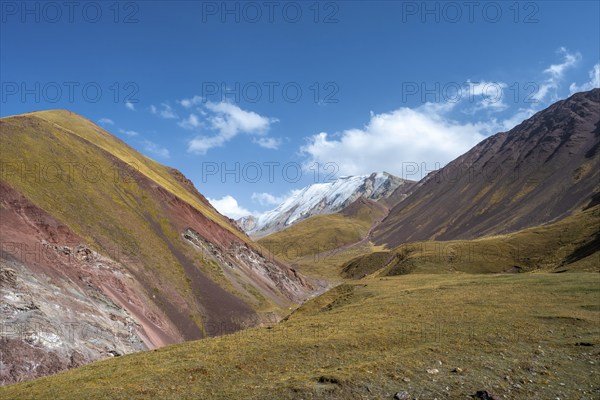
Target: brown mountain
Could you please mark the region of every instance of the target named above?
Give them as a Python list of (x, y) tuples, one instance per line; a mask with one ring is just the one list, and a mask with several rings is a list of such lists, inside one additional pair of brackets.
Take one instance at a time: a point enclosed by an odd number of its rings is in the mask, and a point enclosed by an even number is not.
[(600, 88), (586, 92), (578, 93), (539, 112), (509, 131), (496, 134), (486, 139), (441, 169), (430, 174), (419, 183), (408, 197), (393, 208), (388, 216), (373, 233), (374, 242), (394, 247), (404, 242), (431, 239), (441, 240), (468, 239), (489, 235), (507, 233), (557, 220), (564, 217), (598, 199), (600, 188)]
[(278, 320), (288, 313), (288, 309), (311, 294), (314, 287), (292, 269), (277, 260), (263, 256), (264, 252), (226, 218), (219, 214), (181, 173), (145, 157), (90, 121), (67, 111), (59, 110), (39, 112), (0, 119), (1, 160), (0, 203), (0, 300), (0, 318), (2, 323), (0, 383), (8, 383), (43, 375), (98, 359), (229, 332)]

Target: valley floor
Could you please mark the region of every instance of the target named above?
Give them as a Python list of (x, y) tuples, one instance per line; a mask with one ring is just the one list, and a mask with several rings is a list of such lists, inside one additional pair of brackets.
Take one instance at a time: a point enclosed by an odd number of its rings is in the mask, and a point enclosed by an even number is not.
[(505, 399), (595, 399), (600, 398), (600, 273), (575, 272), (558, 274), (538, 273), (475, 275), (459, 273), (449, 274), (413, 274), (395, 277), (365, 279), (341, 285), (301, 306), (286, 321), (269, 328), (256, 328), (225, 336), (170, 346), (161, 349), (119, 357), (21, 384), (0, 388), (0, 398), (5, 399), (151, 399), (230, 399), (234, 398), (255, 399), (392, 399), (395, 393), (404, 391), (413, 399), (466, 399), (481, 389)]

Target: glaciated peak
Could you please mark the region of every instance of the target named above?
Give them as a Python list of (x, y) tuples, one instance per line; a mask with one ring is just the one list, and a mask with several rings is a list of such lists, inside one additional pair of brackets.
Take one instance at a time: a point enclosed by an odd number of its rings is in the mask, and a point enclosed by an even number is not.
[(263, 214), (257, 219), (255, 227), (247, 232), (256, 236), (262, 236), (282, 229), (290, 225), (317, 214), (325, 214), (337, 212), (361, 197), (376, 200), (388, 197), (398, 187), (407, 181), (385, 172), (376, 172), (371, 174), (351, 176), (342, 176), (330, 182), (318, 183), (305, 187), (295, 192), (274, 209)]

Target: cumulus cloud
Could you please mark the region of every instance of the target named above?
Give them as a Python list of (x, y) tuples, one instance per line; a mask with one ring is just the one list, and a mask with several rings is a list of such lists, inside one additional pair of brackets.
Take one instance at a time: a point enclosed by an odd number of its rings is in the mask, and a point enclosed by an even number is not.
[(193, 98), (179, 100), (178, 103), (185, 108), (190, 108), (193, 106), (202, 104), (204, 101), (202, 97), (197, 95), (192, 97)]
[(133, 103), (129, 102), (125, 102), (125, 106), (128, 110), (135, 111), (136, 109), (135, 110), (135, 105)]
[(280, 138), (266, 137), (259, 137), (261, 138), (257, 138), (253, 139), (253, 142), (264, 148), (271, 149), (278, 149), (282, 142)]
[(485, 133), (491, 128), (482, 124), (461, 124), (445, 118), (438, 113), (431, 111), (435, 107), (427, 106), (415, 109), (401, 108), (392, 112), (372, 115), (366, 126), (361, 129), (349, 129), (336, 136), (323, 132), (310, 137), (300, 151), (309, 156), (308, 166), (317, 162), (322, 164), (330, 162), (337, 164), (339, 173), (343, 175), (354, 175), (386, 170), (392, 173), (402, 174), (407, 163), (423, 164), (430, 170), (439, 168), (466, 151), (485, 138)]
[[(264, 136), (270, 128), (271, 124), (277, 122), (277, 119), (263, 116), (251, 111), (247, 111), (229, 102), (218, 102), (220, 103), (206, 102), (205, 107), (209, 113), (206, 117), (207, 124), (207, 128), (217, 133), (211, 136), (202, 135), (194, 137), (188, 144), (188, 151), (198, 154), (205, 154), (209, 149), (222, 146), (240, 133), (260, 136)], [(192, 129), (204, 127), (197, 116), (191, 113), (188, 118), (180, 121), (179, 125), (188, 129)], [(280, 144), (276, 139), (262, 138), (265, 139), (256, 143), (262, 146), (269, 148), (275, 148)]]
[(197, 115), (192, 113), (186, 118), (181, 119), (178, 123), (179, 126), (185, 129), (193, 130), (198, 128), (202, 126), (202, 124), (200, 120)]
[(214, 103), (209, 101), (205, 107), (214, 113), (209, 119), (213, 127), (219, 131), (219, 134), (226, 135), (235, 135), (239, 132), (250, 133), (256, 133), (260, 134), (266, 132), (269, 128), (271, 123), (276, 122), (278, 120), (262, 116), (252, 111), (246, 111), (231, 103), (225, 102)]
[(594, 88), (600, 88), (600, 63), (598, 63), (589, 71), (589, 75), (590, 81), (586, 82), (579, 86), (575, 83), (571, 84), (569, 89), (571, 94), (578, 92), (586, 91), (590, 90)]
[[(427, 172), (441, 167), (465, 152), (489, 135), (501, 131), (507, 131), (531, 116), (550, 101), (558, 98), (558, 90), (565, 79), (566, 72), (580, 61), (581, 54), (569, 52), (565, 47), (558, 50), (563, 60), (542, 70), (545, 77), (534, 96), (537, 103), (519, 109), (502, 119), (489, 118), (482, 122), (461, 123), (447, 116), (460, 111), (475, 115), (477, 111), (484, 110), (491, 112), (505, 111), (508, 107), (503, 94), (508, 88), (507, 83), (484, 81), (475, 82), (468, 80), (455, 99), (448, 99), (444, 102), (426, 103), (416, 108), (403, 108), (380, 114), (371, 113), (370, 119), (363, 128), (348, 129), (336, 134), (323, 132), (310, 136), (300, 150), (307, 158), (306, 166), (329, 163), (337, 163), (339, 174), (344, 175), (364, 174), (384, 170), (400, 175), (414, 168), (406, 163), (416, 163), (423, 176)], [(571, 84), (571, 91), (586, 90), (600, 86), (600, 63), (590, 73), (590, 81), (580, 86)], [(467, 103), (475, 103), (471, 108)]]
[(256, 202), (262, 206), (276, 206), (280, 204), (286, 200), (290, 196), (289, 194), (280, 196), (276, 196), (270, 193), (265, 192), (259, 193), (252, 193), (251, 199)]
[(188, 144), (188, 151), (197, 154), (206, 154), (208, 150), (214, 148), (223, 146), (229, 139), (223, 136), (219, 135), (217, 136), (198, 136), (192, 139)]
[(557, 52), (562, 55), (563, 59), (561, 63), (551, 65), (542, 72), (549, 77), (539, 85), (538, 90), (533, 94), (532, 98), (539, 102), (545, 101), (548, 96), (553, 101), (558, 99), (557, 89), (559, 89), (560, 85), (564, 78), (565, 71), (570, 68), (574, 67), (581, 59), (581, 54), (577, 52), (575, 53), (570, 53), (566, 48), (562, 47)]
[(232, 219), (236, 219), (253, 214), (246, 209), (240, 206), (237, 201), (234, 197), (230, 195), (226, 195), (220, 199), (214, 199), (208, 198), (208, 201), (222, 214)]
[(508, 85), (503, 82), (494, 82), (482, 81), (474, 82), (467, 80), (465, 87), (461, 95), (461, 99), (468, 99), (468, 101), (476, 104), (469, 111), (472, 113), (482, 110), (486, 110), (494, 112), (499, 112), (508, 108), (508, 106), (504, 101), (504, 92)]
[(165, 119), (177, 119), (178, 117), (174, 110), (173, 109), (169, 104), (165, 103), (161, 103), (161, 107), (160, 109), (153, 105), (150, 106), (150, 109), (151, 113), (159, 116)]
[(112, 119), (106, 118), (100, 118), (98, 121), (99, 124), (106, 125), (114, 125), (114, 121)]
[(122, 134), (124, 134), (130, 137), (138, 136), (140, 134), (136, 131), (130, 130), (119, 129), (119, 132)]
[(145, 140), (142, 142), (144, 150), (149, 153), (163, 158), (169, 158), (170, 154), (169, 150), (163, 147), (162, 147), (155, 143), (148, 140)]

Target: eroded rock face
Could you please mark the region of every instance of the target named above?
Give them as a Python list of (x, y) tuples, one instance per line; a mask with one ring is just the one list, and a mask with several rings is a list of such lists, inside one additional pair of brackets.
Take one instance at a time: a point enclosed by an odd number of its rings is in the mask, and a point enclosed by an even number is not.
[(251, 215), (237, 219), (235, 222), (240, 229), (245, 232), (248, 232), (254, 230), (256, 226), (256, 222), (257, 222), (255, 217)]
[[(100, 359), (147, 349), (146, 345), (138, 333), (141, 328), (126, 310), (113, 302), (95, 283), (92, 275), (80, 275), (80, 282), (53, 278), (41, 273), (34, 274), (21, 263), (15, 260), (0, 259), (0, 351), (2, 355), (0, 370), (0, 385), (8, 384), (43, 376)], [(50, 246), (46, 244), (49, 256), (53, 251), (57, 257), (64, 257), (66, 253), (75, 255), (73, 263), (92, 263), (92, 268), (105, 270), (100, 274), (106, 279), (119, 280), (122, 272), (84, 246), (74, 249), (63, 246)], [(77, 259), (84, 254), (86, 259)]]
[[(281, 294), (293, 301), (301, 301), (306, 298), (306, 291), (310, 284), (294, 270), (280, 264), (242, 242), (232, 242), (226, 250), (204, 239), (193, 229), (188, 228), (182, 234), (183, 238), (196, 248), (202, 256), (215, 262), (229, 279), (243, 286), (249, 284), (267, 295), (272, 292), (272, 301), (281, 302), (280, 298)], [(242, 281), (239, 273), (234, 273), (235, 268), (242, 272), (244, 276), (251, 278)]]

